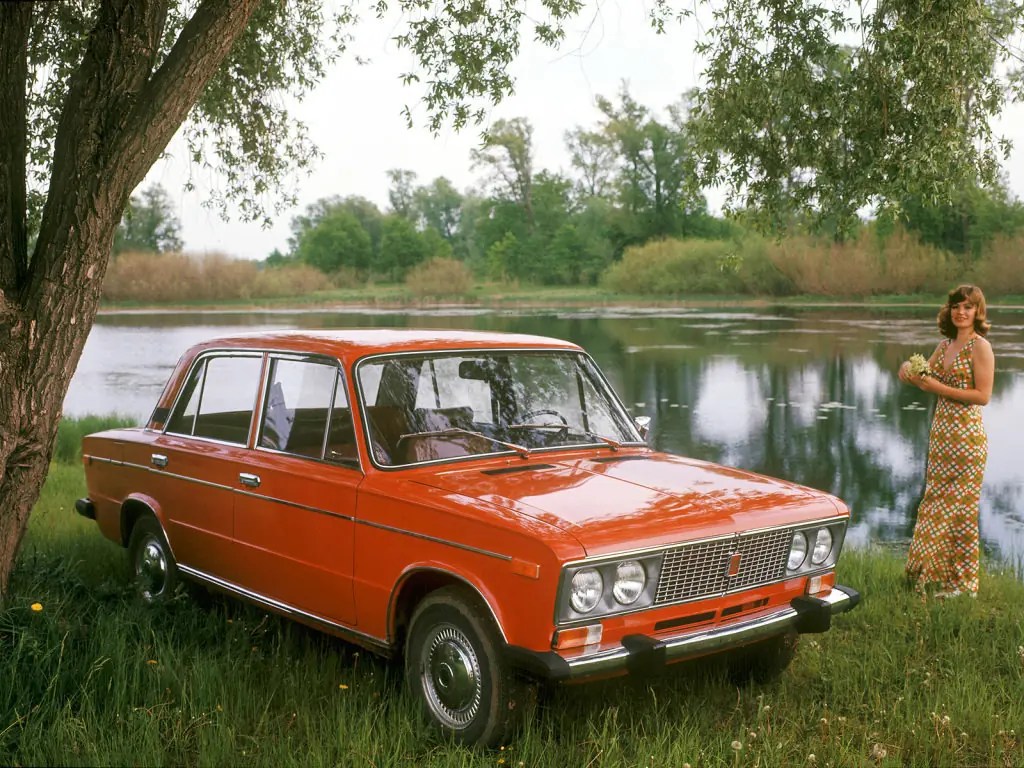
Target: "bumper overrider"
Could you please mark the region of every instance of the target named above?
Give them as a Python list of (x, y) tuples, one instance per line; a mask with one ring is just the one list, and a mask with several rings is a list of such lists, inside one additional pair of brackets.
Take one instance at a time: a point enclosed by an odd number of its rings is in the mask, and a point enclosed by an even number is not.
[(539, 652), (511, 645), (507, 650), (512, 664), (528, 674), (547, 680), (559, 681), (654, 669), (666, 664), (745, 645), (792, 631), (799, 633), (819, 633), (829, 630), (832, 615), (852, 610), (860, 601), (860, 594), (853, 588), (837, 585), (824, 596), (800, 596), (792, 600), (788, 607), (744, 621), (661, 639), (639, 634), (625, 636), (619, 647), (566, 659), (553, 651)]

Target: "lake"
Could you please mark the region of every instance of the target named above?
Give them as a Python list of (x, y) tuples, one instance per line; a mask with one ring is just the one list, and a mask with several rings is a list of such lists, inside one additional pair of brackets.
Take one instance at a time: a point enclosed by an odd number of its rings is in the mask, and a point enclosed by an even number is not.
[[(932, 397), (898, 382), (897, 364), (916, 351), (928, 356), (940, 339), (935, 324), (936, 308), (786, 308), (758, 310), (661, 309), (539, 310), (327, 311), (131, 312), (100, 314), (90, 335), (65, 402), (65, 416), (118, 413), (145, 420), (178, 358), (190, 344), (216, 335), (263, 330), (362, 327), (468, 328), (549, 335), (577, 342), (593, 355), (634, 415), (652, 416), (651, 445), (660, 449), (782, 477), (839, 495), (852, 507), (852, 525), (847, 542), (904, 545), (912, 533), (915, 510), (922, 494)], [(990, 308), (997, 371), (992, 402), (983, 410), (990, 448), (980, 513), (983, 548), (990, 555), (1024, 566), (1024, 310)]]

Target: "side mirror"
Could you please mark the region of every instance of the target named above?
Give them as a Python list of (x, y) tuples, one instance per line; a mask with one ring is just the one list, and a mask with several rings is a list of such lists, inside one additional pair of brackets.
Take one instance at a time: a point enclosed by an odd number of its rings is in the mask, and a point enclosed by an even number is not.
[(638, 416), (634, 418), (634, 422), (638, 429), (643, 439), (646, 440), (649, 433), (651, 421), (651, 417), (647, 416)]

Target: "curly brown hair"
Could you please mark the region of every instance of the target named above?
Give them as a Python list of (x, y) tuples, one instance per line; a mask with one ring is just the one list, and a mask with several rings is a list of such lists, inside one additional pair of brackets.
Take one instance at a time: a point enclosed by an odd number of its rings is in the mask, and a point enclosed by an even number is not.
[(939, 331), (946, 337), (954, 340), (957, 336), (957, 329), (952, 320), (951, 313), (952, 307), (966, 300), (976, 306), (976, 314), (974, 320), (974, 331), (981, 336), (986, 336), (992, 324), (987, 320), (986, 311), (986, 301), (983, 293), (978, 286), (970, 284), (962, 284), (950, 291), (947, 300), (938, 313), (937, 320)]

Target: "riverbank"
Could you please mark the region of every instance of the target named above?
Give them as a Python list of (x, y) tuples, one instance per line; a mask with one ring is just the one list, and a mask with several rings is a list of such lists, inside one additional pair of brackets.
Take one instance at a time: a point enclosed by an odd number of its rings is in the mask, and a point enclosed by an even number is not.
[(1024, 766), (1024, 613), (1024, 586), (1011, 572), (985, 567), (979, 598), (924, 603), (904, 588), (901, 553), (881, 548), (847, 549), (840, 562), (839, 579), (863, 592), (862, 605), (837, 618), (828, 634), (804, 636), (793, 664), (777, 683), (732, 687), (719, 665), (697, 662), (652, 679), (622, 680), (559, 689), (542, 698), (522, 734), (500, 751), (481, 753), (438, 742), (418, 725), (399, 663), (387, 663), (343, 643), (227, 599), (197, 600), (185, 592), (165, 607), (149, 610), (132, 598), (125, 552), (101, 536), (94, 523), (75, 514), (72, 502), (85, 493), (84, 472), (76, 460), (75, 433), (65, 433), (60, 462), (55, 462), (31, 520), (0, 623), (0, 764), (311, 765), (604, 766)]
[[(401, 284), (379, 284), (357, 289), (341, 289), (315, 292), (307, 295), (251, 300), (162, 304), (104, 303), (99, 310), (104, 314), (163, 311), (251, 310), (268, 309), (337, 310), (370, 309), (466, 310), (611, 309), (620, 307), (651, 310), (737, 308), (763, 309), (773, 307), (814, 308), (846, 307), (917, 308), (936, 308), (945, 301), (945, 295), (897, 294), (839, 299), (835, 297), (807, 295), (780, 297), (737, 295), (687, 295), (668, 299), (657, 297), (615, 293), (596, 287), (514, 287), (498, 284), (481, 284), (470, 294), (458, 300), (431, 301), (416, 298)], [(1024, 309), (1024, 295), (1011, 295), (990, 302), (990, 308)]]

